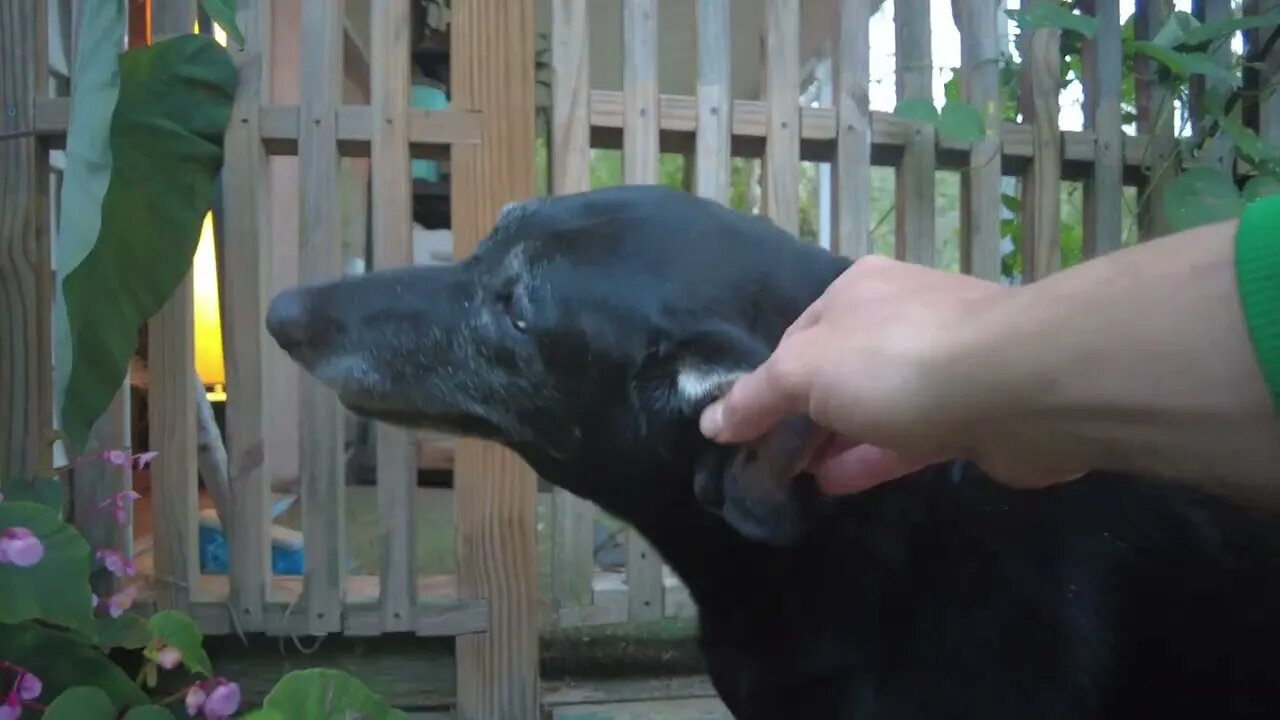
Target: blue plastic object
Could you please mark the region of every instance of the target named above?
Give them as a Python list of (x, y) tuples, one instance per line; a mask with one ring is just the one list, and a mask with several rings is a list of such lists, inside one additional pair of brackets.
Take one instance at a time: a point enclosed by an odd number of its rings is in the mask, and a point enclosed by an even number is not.
[[(225, 575), (228, 571), (227, 547), (225, 535), (220, 526), (213, 526), (201, 521), (198, 528), (198, 548), (201, 573), (211, 575)], [(303, 575), (303, 547), (294, 547), (285, 543), (273, 542), (271, 550), (272, 572), (277, 575)], [(297, 495), (284, 495), (276, 497), (270, 509), (272, 520), (276, 519), (297, 501)]]
[[(410, 106), (416, 109), (430, 110), (443, 109), (448, 106), (448, 101), (445, 91), (429, 85), (415, 85), (411, 87), (410, 98)], [(411, 178), (434, 182), (439, 180), (439, 167), (437, 162), (432, 160), (415, 159), (411, 160)]]
[[(225, 575), (228, 570), (226, 537), (220, 529), (203, 526), (199, 527), (198, 537), (201, 573), (211, 575)], [(272, 572), (277, 575), (292, 575), (299, 576), (303, 574), (303, 549), (287, 547), (273, 542), (271, 552)]]

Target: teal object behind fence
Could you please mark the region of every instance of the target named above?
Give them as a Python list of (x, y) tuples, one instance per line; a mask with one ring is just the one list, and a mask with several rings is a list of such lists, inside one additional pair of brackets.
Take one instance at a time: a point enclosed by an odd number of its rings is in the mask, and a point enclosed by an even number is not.
[[(448, 105), (447, 95), (441, 89), (427, 85), (416, 85), (411, 88), (410, 99), (410, 104), (412, 108), (427, 110), (445, 109)], [(416, 180), (423, 180), (431, 182), (439, 181), (439, 167), (437, 161), (414, 159), (411, 163), (411, 177)]]

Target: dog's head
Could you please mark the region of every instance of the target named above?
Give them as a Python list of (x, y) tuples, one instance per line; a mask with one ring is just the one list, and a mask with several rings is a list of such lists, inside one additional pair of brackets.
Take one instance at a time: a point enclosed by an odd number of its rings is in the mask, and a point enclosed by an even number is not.
[(453, 265), (391, 269), (281, 292), (272, 302), (265, 321), (272, 337), (303, 368), (335, 391), (343, 404), (355, 413), (397, 424), (492, 440), (516, 450), (546, 479), (624, 516), (661, 511), (676, 493), (692, 496), (750, 538), (773, 544), (791, 544), (803, 533), (814, 500), (812, 478), (795, 480), (804, 462), (810, 432), (805, 420), (795, 417), (755, 443), (725, 448), (706, 441), (697, 430), (698, 413), (739, 375), (763, 362), (786, 328), (849, 262), (800, 242), (768, 222), (682, 192), (651, 186), (626, 186), (507, 205), (473, 255)]

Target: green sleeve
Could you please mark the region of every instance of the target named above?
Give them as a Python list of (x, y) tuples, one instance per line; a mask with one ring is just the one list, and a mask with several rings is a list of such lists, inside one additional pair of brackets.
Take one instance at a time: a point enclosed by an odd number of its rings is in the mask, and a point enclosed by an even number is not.
[(1235, 242), (1235, 269), (1245, 321), (1255, 354), (1271, 394), (1275, 408), (1280, 414), (1280, 195), (1272, 195), (1254, 201), (1246, 207), (1240, 219)]

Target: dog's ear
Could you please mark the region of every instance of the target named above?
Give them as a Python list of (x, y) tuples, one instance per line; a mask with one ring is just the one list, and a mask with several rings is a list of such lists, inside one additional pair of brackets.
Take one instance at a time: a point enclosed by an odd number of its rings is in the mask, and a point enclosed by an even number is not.
[[(730, 525), (750, 539), (774, 545), (791, 545), (800, 539), (821, 510), (823, 502), (812, 475), (803, 472), (812, 454), (815, 435), (811, 421), (805, 416), (791, 416), (764, 435), (741, 445), (721, 446), (699, 436), (700, 446), (693, 491), (699, 503), (710, 511), (721, 514)], [(719, 323), (705, 326), (653, 348), (645, 359), (635, 385), (649, 403), (656, 403), (692, 422), (695, 434), (697, 418), (707, 405), (727, 392), (736, 380), (765, 361), (771, 351), (762, 343), (734, 327)]]

